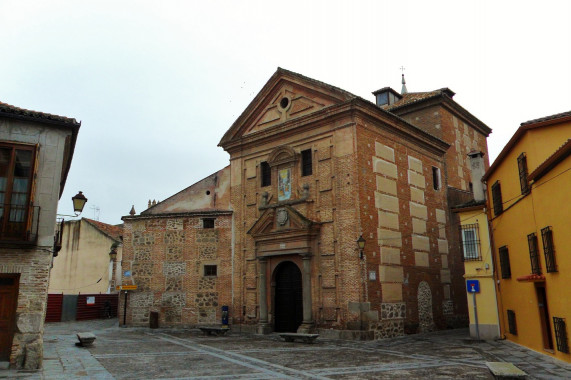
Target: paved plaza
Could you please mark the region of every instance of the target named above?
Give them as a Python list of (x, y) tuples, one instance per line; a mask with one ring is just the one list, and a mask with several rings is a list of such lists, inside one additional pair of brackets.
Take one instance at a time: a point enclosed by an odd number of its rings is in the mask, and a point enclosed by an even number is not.
[[(116, 319), (82, 322), (56, 323), (46, 324), (43, 371), (33, 372), (0, 370), (0, 378), (43, 379), (298, 379), (493, 379), (485, 364), (486, 361), (509, 361), (529, 374), (528, 379), (571, 379), (571, 366), (506, 341), (476, 343), (469, 340), (466, 329), (454, 330), (367, 342), (319, 339), (313, 344), (283, 342), (277, 334), (263, 336), (244, 334), (232, 330), (228, 336), (203, 336), (199, 330), (166, 329), (119, 328)], [(98, 337), (93, 347), (87, 348), (75, 347), (76, 332), (92, 331)]]

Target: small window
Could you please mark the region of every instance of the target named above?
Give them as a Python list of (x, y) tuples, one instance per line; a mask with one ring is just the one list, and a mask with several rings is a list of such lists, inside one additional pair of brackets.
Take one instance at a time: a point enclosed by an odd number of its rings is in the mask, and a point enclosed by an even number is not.
[(439, 190), (441, 187), (441, 182), (440, 169), (436, 167), (432, 167), (433, 185), (434, 190)]
[(510, 264), (508, 247), (507, 246), (503, 246), (499, 248), (499, 252), (501, 269), (501, 275), (503, 279), (507, 279), (511, 278), (511, 269)]
[(566, 327), (565, 319), (556, 317), (553, 317), (554, 326), (557, 346), (558, 351), (566, 353), (569, 353), (569, 348)]
[(509, 333), (513, 335), (517, 335), (517, 331), (516, 318), (515, 312), (512, 310), (507, 310), (508, 323), (508, 327)]
[(271, 184), (271, 170), (270, 165), (266, 162), (262, 162), (261, 165), (261, 187), (270, 186)]
[(217, 276), (217, 265), (204, 265), (204, 276)]
[(309, 150), (305, 150), (301, 151), (301, 162), (302, 176), (307, 176), (312, 175), (312, 154), (311, 149), (307, 149)]
[(528, 241), (529, 250), (531, 266), (531, 270), (533, 274), (541, 275), (542, 273), (539, 258), (537, 235), (534, 233), (527, 235)]
[(461, 238), (463, 250), (463, 257), (465, 261), (477, 261), (482, 259), (479, 253), (480, 248), (479, 245), (480, 244), (478, 232), (478, 224), (472, 224), (468, 225), (460, 225)]
[(498, 180), (492, 186), (491, 190), (492, 190), (493, 205), (495, 217), (503, 213), (503, 205), (501, 191), (501, 186)]
[(214, 226), (215, 218), (203, 218), (203, 228), (205, 229), (209, 229), (214, 228)]
[(529, 192), (528, 175), (526, 156), (524, 152), (517, 157), (518, 164), (519, 176), (520, 180), (521, 194), (526, 194)]
[(551, 227), (547, 226), (541, 230), (544, 252), (546, 264), (546, 272), (557, 272), (556, 260), (555, 259), (552, 231)]

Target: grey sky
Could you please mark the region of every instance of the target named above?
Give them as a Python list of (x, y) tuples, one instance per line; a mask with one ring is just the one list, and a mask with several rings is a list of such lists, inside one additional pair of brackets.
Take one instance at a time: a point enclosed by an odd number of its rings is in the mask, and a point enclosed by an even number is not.
[(100, 208), (99, 220), (116, 225), (134, 203), (137, 213), (145, 210), (148, 198), (162, 200), (228, 164), (228, 156), (216, 143), (279, 66), (328, 83), (373, 101), (372, 91), (388, 85), (400, 91), (400, 66), (404, 66), (409, 92), (449, 87), (457, 93), (454, 99), (494, 130), (488, 141), (492, 161), (522, 121), (571, 110), (571, 3), (566, 1), (230, 1), (0, 1), (0, 101), (20, 107), (72, 117), (83, 121), (59, 213), (71, 214), (71, 196), (81, 189), (89, 200), (82, 216), (94, 218), (96, 206)]

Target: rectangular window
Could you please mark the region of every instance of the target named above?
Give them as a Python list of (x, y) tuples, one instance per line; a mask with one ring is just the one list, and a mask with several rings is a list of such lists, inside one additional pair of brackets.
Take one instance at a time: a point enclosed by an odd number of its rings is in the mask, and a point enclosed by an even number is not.
[(492, 186), (491, 190), (492, 190), (493, 205), (495, 217), (503, 213), (503, 205), (501, 191), (501, 187), (499, 181), (496, 181)]
[(555, 261), (553, 240), (551, 227), (547, 226), (541, 230), (544, 252), (546, 264), (546, 272), (557, 272), (556, 259)]
[(0, 144), (0, 240), (25, 241), (31, 241), (32, 233), (31, 228), (32, 222), (30, 219), (35, 212), (31, 206), (31, 196), (35, 157), (35, 146), (4, 144)]
[(261, 187), (270, 186), (271, 184), (271, 170), (270, 165), (266, 162), (262, 162), (260, 166), (261, 168)]
[(565, 319), (556, 317), (553, 317), (554, 326), (557, 346), (558, 351), (566, 353), (569, 353), (569, 348), (566, 327)]
[(309, 150), (305, 150), (301, 151), (301, 162), (302, 176), (307, 176), (312, 175), (312, 154), (311, 149), (307, 149)]
[(206, 229), (214, 228), (214, 226), (215, 218), (203, 218), (203, 228)]
[(517, 335), (517, 329), (515, 312), (512, 310), (507, 310), (508, 323), (508, 327), (509, 333), (513, 335)]
[(480, 251), (480, 244), (478, 230), (478, 224), (470, 224), (468, 225), (461, 225), (460, 227), (462, 247), (463, 247), (463, 257), (464, 261), (476, 261), (481, 260)]
[(528, 177), (527, 162), (525, 153), (522, 153), (517, 157), (520, 182), (521, 192), (523, 194), (527, 194), (529, 191)]
[(508, 247), (507, 246), (503, 246), (499, 248), (499, 252), (501, 269), (501, 275), (503, 279), (507, 279), (511, 278), (511, 269), (510, 264)]
[(531, 270), (533, 274), (541, 275), (542, 273), (539, 258), (537, 235), (534, 233), (527, 235), (528, 241), (529, 250), (531, 266)]
[(436, 167), (432, 167), (433, 185), (434, 190), (439, 190), (441, 187), (441, 182), (440, 169)]
[(204, 276), (217, 276), (217, 265), (204, 265)]

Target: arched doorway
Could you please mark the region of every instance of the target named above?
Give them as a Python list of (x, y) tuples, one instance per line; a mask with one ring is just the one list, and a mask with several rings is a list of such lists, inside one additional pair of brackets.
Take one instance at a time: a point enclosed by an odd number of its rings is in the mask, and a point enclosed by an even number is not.
[(275, 271), (275, 310), (274, 314), (275, 328), (275, 332), (296, 332), (298, 327), (301, 325), (303, 318), (302, 281), (302, 275), (300, 270), (294, 262), (287, 261), (278, 265)]

